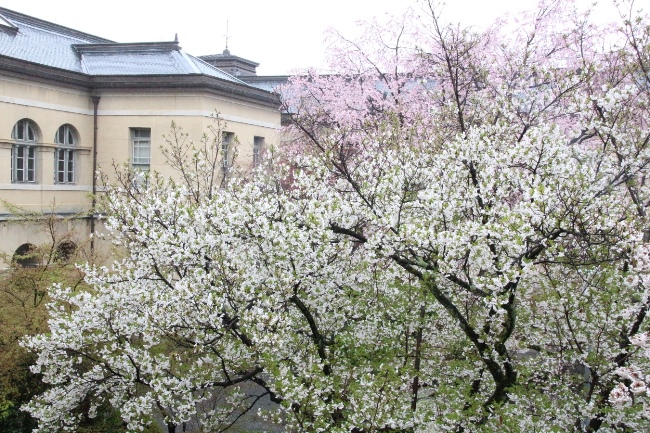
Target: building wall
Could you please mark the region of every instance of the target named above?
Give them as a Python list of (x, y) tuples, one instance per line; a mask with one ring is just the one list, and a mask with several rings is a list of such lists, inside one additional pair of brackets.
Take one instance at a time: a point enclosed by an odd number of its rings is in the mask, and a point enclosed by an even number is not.
[[(3, 247), (0, 251), (0, 270), (8, 267), (14, 253), (18, 247), (24, 244), (30, 244), (36, 246), (50, 246), (54, 242), (57, 246), (62, 242), (70, 242), (88, 252), (90, 227), (89, 218), (79, 218), (69, 217), (67, 218), (58, 218), (54, 221), (44, 219), (40, 221), (6, 220), (0, 222), (0, 235)], [(96, 255), (104, 259), (108, 258), (111, 250), (110, 245), (100, 244)]]
[[(92, 152), (93, 130), (92, 104), (87, 93), (82, 90), (62, 87), (8, 77), (0, 77), (0, 198), (28, 210), (39, 212), (51, 210), (53, 203), (60, 212), (69, 213), (87, 209), (90, 203), (88, 196), (92, 183)], [(11, 183), (11, 157), (14, 141), (11, 137), (13, 127), (20, 119), (29, 119), (37, 126), (36, 183)], [(78, 140), (75, 166), (75, 181), (73, 185), (55, 183), (55, 135), (60, 126), (65, 124), (71, 124), (76, 131)], [(0, 215), (6, 214), (7, 209), (0, 204)]]
[[(91, 207), (93, 144), (93, 103), (88, 90), (0, 75), (0, 198), (29, 211), (48, 213), (54, 211), (63, 215), (87, 213)], [(131, 128), (149, 128), (151, 132), (151, 169), (166, 175), (174, 175), (158, 148), (166, 143), (162, 135), (169, 134), (172, 120), (197, 142), (214, 122), (213, 115), (217, 111), (226, 123), (224, 130), (236, 134), (239, 141), (237, 164), (245, 168), (252, 165), (253, 140), (255, 136), (264, 137), (265, 147), (279, 143), (280, 112), (274, 109), (206, 91), (185, 92), (180, 90), (107, 91), (94, 93), (101, 98), (98, 107), (98, 166), (110, 176), (113, 162), (122, 163), (129, 161), (132, 156)], [(11, 137), (13, 127), (20, 119), (30, 119), (37, 126), (36, 183), (12, 183), (11, 176), (12, 145), (16, 142)], [(9, 208), (0, 203), (0, 253), (11, 255), (23, 243), (37, 244), (44, 237), (39, 226), (14, 221)], [(55, 135), (59, 127), (65, 124), (72, 124), (78, 136), (75, 157), (75, 184), (56, 184), (55, 179)], [(74, 226), (84, 240), (89, 235), (89, 223)]]
[(189, 138), (198, 142), (211, 125), (215, 125), (214, 114), (218, 113), (225, 122), (224, 130), (235, 134), (239, 141), (237, 164), (248, 168), (252, 163), (253, 140), (255, 136), (264, 137), (266, 146), (277, 144), (279, 139), (280, 115), (278, 111), (207, 94), (196, 93), (179, 94), (160, 93), (141, 94), (103, 93), (99, 104), (99, 132), (98, 162), (101, 168), (110, 168), (112, 162), (122, 163), (131, 158), (131, 128), (149, 128), (151, 132), (151, 169), (166, 175), (172, 174), (159, 149), (165, 142), (164, 136), (169, 136), (172, 121), (189, 134)]

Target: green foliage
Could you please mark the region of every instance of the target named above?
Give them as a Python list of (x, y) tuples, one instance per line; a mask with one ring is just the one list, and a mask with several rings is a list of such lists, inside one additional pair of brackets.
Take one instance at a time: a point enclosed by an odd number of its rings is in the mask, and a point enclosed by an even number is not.
[[(46, 304), (48, 300), (48, 289), (54, 284), (62, 284), (79, 289), (83, 288), (83, 273), (75, 266), (75, 262), (85, 258), (83, 244), (77, 241), (73, 233), (65, 230), (68, 221), (53, 214), (49, 215), (27, 212), (5, 202), (4, 206), (12, 210), (25, 224), (29, 224), (46, 235), (47, 241), (20, 255), (0, 257), (7, 269), (0, 272), (0, 432), (31, 432), (36, 426), (35, 420), (27, 413), (21, 410), (21, 406), (46, 389), (40, 375), (31, 373), (29, 366), (35, 362), (36, 357), (20, 345), (22, 338), (48, 331)], [(94, 419), (85, 418), (78, 431), (82, 433), (117, 432), (122, 431), (120, 417), (108, 407), (103, 407)], [(79, 246), (73, 250), (70, 245)], [(32, 266), (23, 266), (26, 262)]]

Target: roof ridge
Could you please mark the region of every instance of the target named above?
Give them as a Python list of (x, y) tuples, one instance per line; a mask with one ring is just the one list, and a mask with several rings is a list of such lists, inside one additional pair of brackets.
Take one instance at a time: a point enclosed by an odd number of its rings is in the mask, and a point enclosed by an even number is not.
[(216, 67), (195, 56), (189, 53), (185, 53), (190, 57), (198, 61), (202, 64), (214, 70), (218, 71), (231, 78), (240, 84), (247, 85), (245, 86), (252, 87), (249, 84), (236, 77), (221, 69)]
[(139, 52), (156, 51), (161, 52), (178, 51), (181, 49), (177, 41), (164, 41), (162, 42), (131, 42), (123, 43), (115, 42), (101, 43), (73, 44), (72, 46), (77, 52), (85, 54), (88, 53), (101, 53), (124, 52)]
[(9, 30), (17, 31), (18, 28), (13, 23), (10, 19), (8, 19), (1, 14), (0, 15), (0, 27), (2, 27)]
[(181, 49), (181, 50), (178, 51), (185, 61), (189, 64), (193, 71), (193, 73), (200, 74), (201, 74), (201, 72), (197, 65), (196, 65), (192, 59), (190, 54)]
[(70, 28), (62, 25), (57, 24), (38, 18), (5, 8), (0, 6), (0, 14), (13, 22), (18, 22), (25, 25), (58, 34), (79, 39), (81, 40), (92, 41), (96, 43), (115, 43), (113, 41), (97, 36)]
[(176, 50), (168, 52), (173, 62), (177, 68), (185, 74), (191, 74), (195, 73), (196, 66), (188, 63), (190, 63), (186, 57), (182, 55), (181, 50)]

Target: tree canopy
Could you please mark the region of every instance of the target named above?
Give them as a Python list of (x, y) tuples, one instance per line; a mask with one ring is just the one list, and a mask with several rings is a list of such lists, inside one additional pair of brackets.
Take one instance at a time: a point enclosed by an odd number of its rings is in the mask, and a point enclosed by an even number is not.
[(549, 2), (513, 23), (500, 22), (482, 33), (443, 23), (433, 3), (424, 2), (416, 12), (384, 25), (369, 23), (360, 41), (336, 36), (331, 49), (334, 74), (307, 73), (292, 78), (280, 92), (292, 122), (285, 144), (268, 151), (263, 166), (250, 173), (227, 172), (229, 182), (214, 182), (222, 123), (217, 123), (213, 135), (194, 144), (177, 127), (169, 138), (167, 155), (182, 174), (174, 181), (152, 173), (147, 182), (134, 181), (132, 173), (120, 171), (116, 183), (107, 184), (102, 206), (110, 236), (126, 254), (110, 268), (84, 267), (89, 290), (77, 291), (61, 286), (51, 289), (50, 332), (28, 339), (25, 345), (39, 355), (34, 368), (51, 387), (27, 406), (42, 432), (75, 429), (80, 402), (116, 407), (131, 432), (161, 416), (170, 432), (188, 421), (205, 431), (225, 431), (266, 400), (263, 416), (296, 432), (471, 431), (644, 431), (650, 428), (644, 372), (648, 370), (648, 226), (650, 141), (650, 23), (632, 4), (622, 4), (620, 26), (599, 28), (565, 2)]

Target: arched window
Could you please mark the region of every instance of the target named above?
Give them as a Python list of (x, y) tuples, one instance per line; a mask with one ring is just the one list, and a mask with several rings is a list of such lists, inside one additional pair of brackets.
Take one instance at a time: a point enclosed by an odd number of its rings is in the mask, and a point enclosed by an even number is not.
[(29, 243), (25, 243), (18, 247), (15, 252), (13, 256), (13, 262), (17, 265), (23, 267), (35, 267), (39, 265), (39, 259), (37, 255), (37, 250), (35, 246)]
[(30, 120), (26, 119), (22, 119), (15, 124), (12, 133), (12, 138), (16, 141), (12, 148), (12, 181), (19, 183), (32, 183), (36, 182), (36, 155), (37, 129), (35, 124)]
[(70, 184), (75, 182), (75, 152), (74, 148), (77, 143), (77, 133), (71, 125), (63, 124), (57, 131), (55, 138), (55, 142), (57, 146), (55, 153), (55, 182), (62, 184), (66, 183)]
[(71, 241), (63, 241), (57, 246), (56, 251), (56, 261), (66, 262), (70, 261), (76, 251), (77, 247), (75, 243)]

